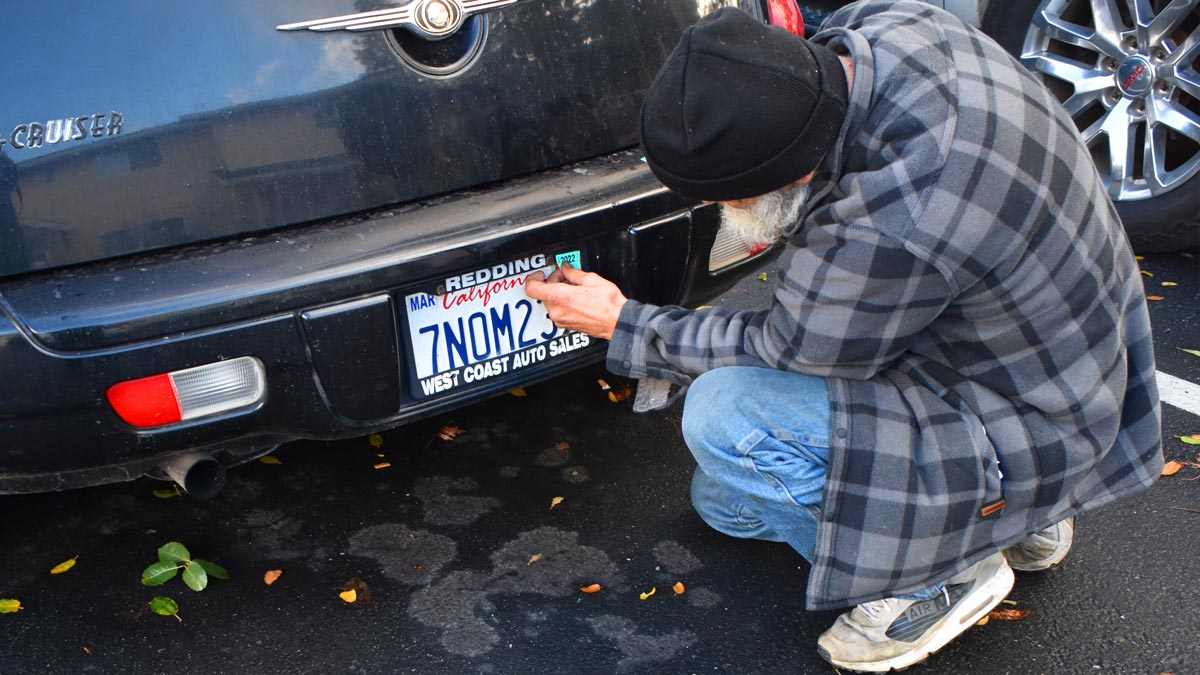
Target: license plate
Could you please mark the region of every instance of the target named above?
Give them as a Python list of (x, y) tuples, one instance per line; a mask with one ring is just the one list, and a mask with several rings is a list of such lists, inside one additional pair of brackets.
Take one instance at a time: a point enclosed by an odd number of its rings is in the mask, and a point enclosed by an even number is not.
[(558, 358), (590, 345), (594, 340), (585, 334), (556, 328), (541, 302), (528, 297), (524, 290), (524, 279), (531, 272), (540, 270), (548, 275), (560, 262), (567, 261), (578, 268), (581, 263), (581, 251), (565, 251), (553, 255), (537, 254), (447, 278), (437, 294), (420, 292), (404, 296), (409, 349), (416, 381), (412, 394), (419, 399), (446, 393)]

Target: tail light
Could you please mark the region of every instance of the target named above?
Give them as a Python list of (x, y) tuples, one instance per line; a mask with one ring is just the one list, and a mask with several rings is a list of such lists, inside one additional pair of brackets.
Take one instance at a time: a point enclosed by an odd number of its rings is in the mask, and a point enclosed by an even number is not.
[(121, 419), (133, 426), (145, 428), (200, 418), (254, 405), (262, 400), (266, 392), (265, 373), (262, 363), (256, 357), (247, 356), (118, 383), (108, 388), (107, 399)]
[(708, 267), (710, 272), (716, 272), (753, 257), (770, 248), (769, 244), (764, 243), (752, 245), (747, 244), (737, 235), (732, 232), (731, 228), (720, 227), (715, 236), (715, 240), (711, 249)]
[(796, 0), (767, 0), (770, 24), (782, 27), (791, 32), (802, 37), (806, 35), (804, 20)]

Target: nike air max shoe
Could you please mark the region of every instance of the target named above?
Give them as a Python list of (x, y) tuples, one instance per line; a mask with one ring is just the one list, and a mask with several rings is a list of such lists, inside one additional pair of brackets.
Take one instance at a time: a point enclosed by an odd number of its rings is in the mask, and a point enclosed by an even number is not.
[(1016, 544), (1003, 550), (1003, 555), (1014, 570), (1029, 572), (1046, 570), (1062, 561), (1068, 553), (1073, 542), (1074, 526), (1074, 517), (1072, 516), (1036, 533), (1030, 535)]
[(884, 672), (905, 668), (921, 661), (973, 626), (1004, 598), (1014, 586), (1014, 574), (1001, 553), (996, 553), (955, 576), (945, 583), (942, 594), (926, 600), (887, 598), (858, 605), (855, 609), (840, 616), (832, 627), (819, 637), (818, 650), (822, 658), (839, 668), (862, 672)]

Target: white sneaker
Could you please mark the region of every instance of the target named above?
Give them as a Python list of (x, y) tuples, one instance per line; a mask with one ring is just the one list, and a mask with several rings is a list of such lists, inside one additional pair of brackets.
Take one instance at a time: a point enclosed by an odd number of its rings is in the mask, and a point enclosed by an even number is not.
[(1073, 543), (1073, 527), (1074, 517), (1072, 516), (1036, 533), (1030, 535), (1016, 544), (1003, 550), (1003, 555), (1014, 570), (1029, 572), (1046, 570), (1061, 562), (1067, 555)]
[(840, 616), (831, 628), (817, 639), (820, 657), (837, 667), (860, 672), (884, 672), (906, 668), (921, 661), (973, 626), (1006, 596), (1013, 587), (1014, 575), (1001, 553), (996, 553), (955, 576), (945, 583), (943, 594), (928, 600), (887, 598), (858, 605), (855, 609)]

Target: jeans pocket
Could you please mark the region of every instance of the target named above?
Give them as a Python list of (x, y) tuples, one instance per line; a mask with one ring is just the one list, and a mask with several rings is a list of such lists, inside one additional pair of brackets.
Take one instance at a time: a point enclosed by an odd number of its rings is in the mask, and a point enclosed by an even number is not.
[(787, 501), (797, 506), (812, 507), (820, 506), (826, 478), (827, 449), (808, 445), (795, 440), (777, 438), (760, 429), (755, 429), (737, 446), (744, 464), (758, 476), (772, 486), (779, 499)]

